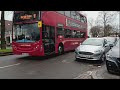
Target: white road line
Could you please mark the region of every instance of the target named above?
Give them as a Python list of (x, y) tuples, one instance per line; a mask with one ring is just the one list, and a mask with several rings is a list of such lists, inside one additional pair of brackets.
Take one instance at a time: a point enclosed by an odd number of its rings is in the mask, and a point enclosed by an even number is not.
[(22, 63), (16, 63), (18, 64), (14, 64), (6, 66), (0, 67), (0, 69), (3, 68), (14, 66), (21, 64)]

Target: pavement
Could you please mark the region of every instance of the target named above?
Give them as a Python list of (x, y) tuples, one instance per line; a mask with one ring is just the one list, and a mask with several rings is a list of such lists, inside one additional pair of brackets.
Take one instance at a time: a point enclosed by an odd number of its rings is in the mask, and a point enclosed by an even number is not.
[[(90, 75), (91, 77), (91, 79), (120, 79), (120, 76), (118, 75), (112, 74), (107, 71), (106, 65), (105, 63), (102, 67), (96, 70), (93, 70)], [(89, 78), (89, 77), (88, 76), (88, 78)]]
[(109, 73), (108, 72), (106, 69), (102, 69), (101, 67), (101, 69), (93, 71), (91, 75), (93, 79), (120, 79), (120, 76), (118, 75), (113, 74)]
[(120, 79), (120, 76), (118, 75), (108, 73), (107, 68), (106, 70), (106, 65), (105, 64), (102, 66), (97, 66), (100, 67), (100, 68), (92, 70), (93, 71), (89, 71), (82, 73), (84, 74), (81, 74), (77, 77), (74, 79)]

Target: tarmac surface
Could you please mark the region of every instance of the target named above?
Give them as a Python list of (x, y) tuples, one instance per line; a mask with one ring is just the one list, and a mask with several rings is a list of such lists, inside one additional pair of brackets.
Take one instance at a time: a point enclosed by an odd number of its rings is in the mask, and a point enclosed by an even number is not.
[[(45, 58), (37, 57), (33, 57), (20, 55), (16, 55), (0, 56), (0, 78), (17, 78), (15, 79), (24, 78), (31, 78), (48, 79), (120, 79), (120, 76), (113, 74), (108, 73), (105, 62), (101, 64), (97, 63), (98, 62), (84, 61), (75, 61), (74, 54), (74, 52), (70, 52), (68, 53), (63, 54), (65, 55), (58, 56), (54, 56)], [(12, 68), (9, 68), (10, 67)]]
[(92, 76), (92, 78), (97, 79), (120, 79), (120, 76), (115, 74), (108, 73), (107, 68), (106, 70), (106, 65), (103, 66), (97, 70), (93, 71)]

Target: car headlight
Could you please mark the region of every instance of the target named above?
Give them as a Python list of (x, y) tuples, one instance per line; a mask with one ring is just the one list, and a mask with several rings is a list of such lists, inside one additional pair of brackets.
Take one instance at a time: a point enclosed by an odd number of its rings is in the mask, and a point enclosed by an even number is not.
[(97, 54), (95, 53), (101, 53), (102, 51), (103, 50), (98, 50), (93, 53)]

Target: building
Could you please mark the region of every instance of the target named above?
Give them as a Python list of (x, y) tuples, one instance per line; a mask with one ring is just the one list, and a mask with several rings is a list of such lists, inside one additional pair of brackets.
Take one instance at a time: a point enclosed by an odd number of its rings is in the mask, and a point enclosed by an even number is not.
[[(9, 45), (12, 43), (12, 21), (5, 20), (5, 36), (6, 44)], [(1, 20), (0, 22), (0, 41), (1, 39)], [(0, 42), (1, 44), (1, 40)]]

